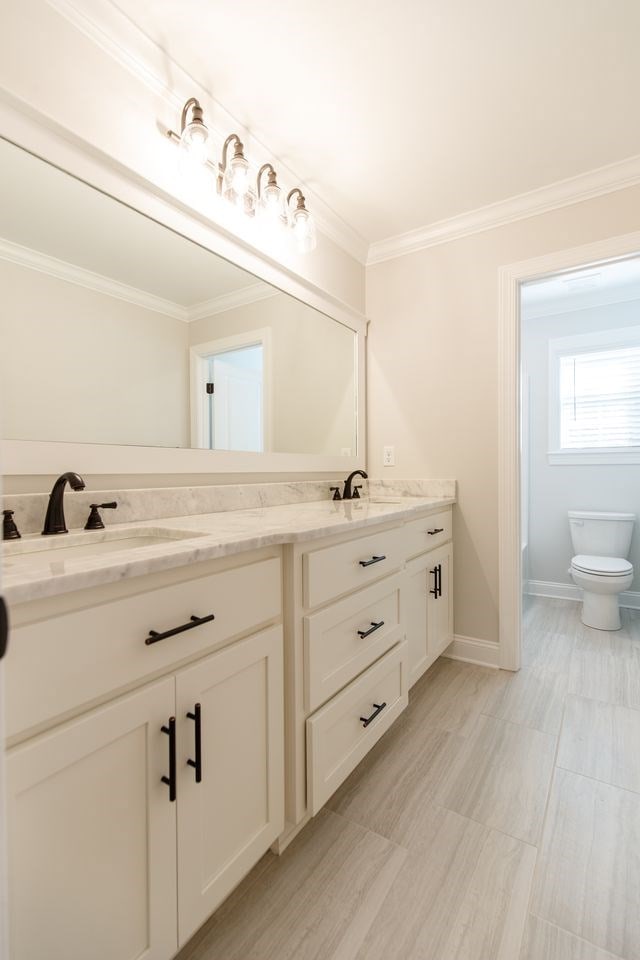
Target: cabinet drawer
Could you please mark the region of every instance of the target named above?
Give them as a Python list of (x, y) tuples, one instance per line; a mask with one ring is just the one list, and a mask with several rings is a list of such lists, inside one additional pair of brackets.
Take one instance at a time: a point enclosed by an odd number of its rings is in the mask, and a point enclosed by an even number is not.
[[(140, 678), (170, 669), (176, 663), (222, 644), (282, 614), (280, 559), (270, 558), (194, 579), (166, 586), (15, 628), (6, 660), (7, 736), (11, 737), (25, 730), (41, 725), (121, 688), (132, 686)], [(144, 642), (151, 630), (162, 633), (191, 622), (191, 616), (202, 618), (214, 614), (215, 619), (148, 645)]]
[(305, 705), (308, 712), (316, 709), (395, 644), (403, 633), (400, 621), (400, 576), (385, 579), (316, 613), (304, 618), (304, 644)]
[(404, 561), (403, 548), (403, 534), (400, 528), (391, 529), (303, 554), (304, 604), (309, 608), (317, 606), (345, 593), (351, 592), (398, 569)]
[(405, 526), (405, 537), (406, 557), (412, 557), (436, 547), (452, 538), (452, 511), (449, 509), (408, 522)]
[[(327, 800), (406, 707), (408, 700), (408, 662), (406, 641), (402, 641), (356, 680), (307, 720), (307, 766), (308, 802), (311, 814), (315, 815)], [(378, 714), (365, 726), (362, 718), (370, 718), (378, 708)]]

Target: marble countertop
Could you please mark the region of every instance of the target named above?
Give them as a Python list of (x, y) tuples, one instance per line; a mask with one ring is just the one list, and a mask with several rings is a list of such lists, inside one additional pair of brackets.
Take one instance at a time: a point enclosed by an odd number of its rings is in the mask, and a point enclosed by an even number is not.
[[(88, 534), (81, 530), (71, 530), (69, 537), (44, 538), (37, 534), (29, 534), (20, 541), (4, 544), (2, 567), (2, 589), (7, 602), (14, 604), (49, 597), (268, 546), (309, 540), (360, 529), (394, 520), (401, 520), (456, 503), (453, 497), (381, 497), (346, 502), (318, 501), (108, 525), (103, 532)], [(116, 542), (127, 537), (138, 538), (146, 536), (164, 541), (118, 550)], [(108, 553), (91, 553), (89, 545), (97, 540), (109, 541)], [(75, 544), (82, 545), (82, 555), (71, 556)], [(43, 547), (52, 551), (44, 560), (40, 554)], [(58, 558), (54, 557), (53, 551), (58, 549), (65, 553)]]

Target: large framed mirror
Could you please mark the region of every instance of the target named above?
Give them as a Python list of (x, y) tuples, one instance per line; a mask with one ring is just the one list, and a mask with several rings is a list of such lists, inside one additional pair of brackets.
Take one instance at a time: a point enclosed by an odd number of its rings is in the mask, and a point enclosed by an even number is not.
[(362, 393), (364, 350), (359, 323), (335, 317), (278, 286), (7, 140), (0, 139), (0, 290), (0, 406), (6, 473), (56, 472), (63, 464), (95, 473), (146, 472), (263, 472), (333, 470), (363, 461)]

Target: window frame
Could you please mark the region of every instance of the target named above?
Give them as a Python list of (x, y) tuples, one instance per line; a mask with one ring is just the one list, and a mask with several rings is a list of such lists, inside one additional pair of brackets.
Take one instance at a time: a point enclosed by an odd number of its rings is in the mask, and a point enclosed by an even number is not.
[(578, 464), (607, 465), (640, 464), (640, 447), (626, 447), (616, 446), (608, 447), (564, 448), (560, 447), (561, 427), (560, 361), (562, 357), (583, 353), (597, 352), (640, 345), (640, 324), (611, 330), (594, 332), (551, 339), (549, 343), (548, 364), (548, 400), (549, 404), (548, 423), (548, 439), (549, 447), (547, 457), (549, 465), (574, 465)]

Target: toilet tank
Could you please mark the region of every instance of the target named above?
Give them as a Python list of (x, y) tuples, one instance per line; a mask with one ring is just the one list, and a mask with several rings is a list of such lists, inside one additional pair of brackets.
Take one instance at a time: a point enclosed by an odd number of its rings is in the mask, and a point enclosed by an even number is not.
[(636, 514), (623, 513), (568, 511), (568, 515), (574, 555), (606, 556), (624, 558), (628, 557)]

